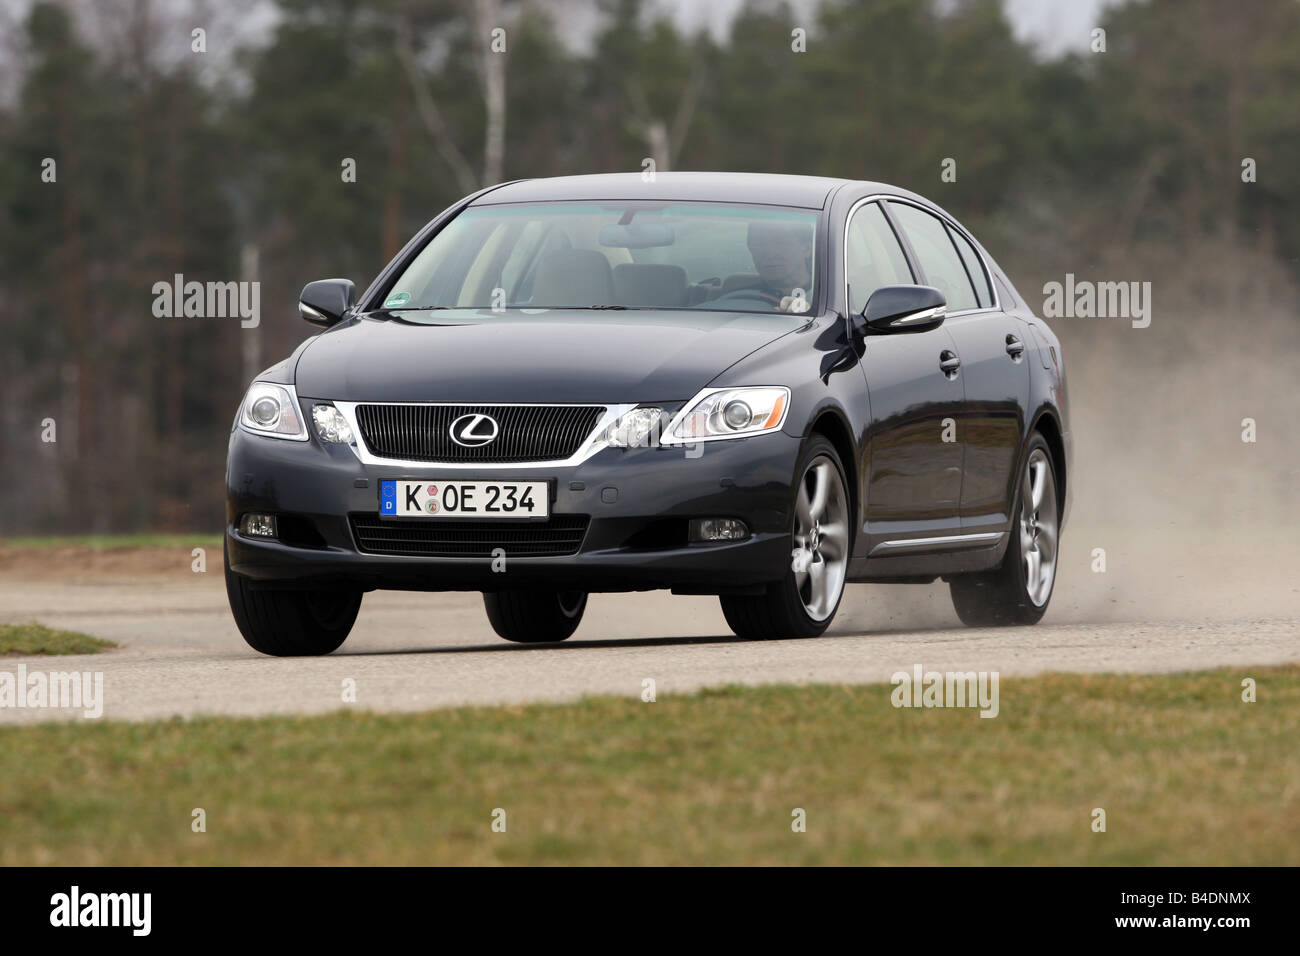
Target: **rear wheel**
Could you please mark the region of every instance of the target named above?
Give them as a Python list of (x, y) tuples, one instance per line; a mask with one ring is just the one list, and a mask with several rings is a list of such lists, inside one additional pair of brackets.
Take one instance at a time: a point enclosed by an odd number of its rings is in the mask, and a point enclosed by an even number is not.
[(581, 591), (515, 590), (496, 592), (484, 592), (483, 597), (488, 619), (496, 633), (506, 640), (522, 643), (547, 643), (565, 640), (575, 632), (584, 614), (588, 595)]
[(1016, 517), (1004, 558), (999, 567), (990, 572), (957, 576), (950, 580), (950, 590), (955, 610), (963, 623), (969, 626), (1009, 626), (1033, 624), (1040, 620), (1047, 608), (1053, 590), (1059, 541), (1059, 513), (1056, 477), (1048, 445), (1041, 435), (1035, 434), (1031, 440), (1018, 491)]
[(781, 580), (769, 584), (762, 595), (722, 596), (719, 601), (729, 626), (738, 636), (751, 639), (774, 639), (812, 637), (822, 634), (832, 621), (840, 603), (846, 578), (851, 536), (849, 497), (843, 467), (834, 446), (822, 436), (814, 436), (803, 452), (793, 503), (792, 553), (790, 564)]
[(337, 587), (308, 589), (254, 588), (246, 578), (231, 571), (227, 555), (225, 566), (225, 578), (229, 604), (238, 627), (247, 644), (259, 652), (273, 656), (311, 656), (328, 654), (338, 648), (348, 636), (358, 614), (363, 593), (357, 588)]

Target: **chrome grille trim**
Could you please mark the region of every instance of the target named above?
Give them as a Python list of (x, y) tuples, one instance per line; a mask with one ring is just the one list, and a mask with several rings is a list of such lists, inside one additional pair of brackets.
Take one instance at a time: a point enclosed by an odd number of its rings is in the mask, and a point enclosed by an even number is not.
[[(356, 413), (366, 445), (382, 457), (437, 461), (517, 463), (563, 459), (573, 454), (606, 410), (603, 406), (514, 406), (414, 405), (404, 406), (362, 403), (357, 406)], [(467, 446), (457, 443), (452, 437), (452, 425), (463, 417), (475, 414), (488, 415), (498, 426), (496, 438), (487, 444)]]
[[(355, 439), (352, 450), (362, 462), (370, 465), (412, 468), (420, 473), (432, 468), (456, 470), (493, 470), (508, 469), (515, 472), (526, 469), (559, 467), (577, 465), (604, 448), (603, 434), (607, 428), (637, 405), (631, 404), (606, 405), (598, 403), (537, 403), (411, 402), (353, 402), (333, 401), (351, 428)], [(471, 412), (489, 412), (493, 409), (536, 409), (543, 413), (548, 409), (593, 408), (602, 410), (594, 425), (584, 433), (567, 436), (577, 442), (575, 450), (567, 458), (496, 460), (489, 458), (478, 459), (438, 460), (430, 458), (396, 458), (376, 454), (369, 446), (358, 415), (358, 408), (362, 405), (389, 407), (455, 409), (460, 414)], [(454, 447), (460, 452), (471, 452), (479, 450)], [(484, 448), (490, 451), (499, 440)], [(531, 414), (526, 410), (523, 414), (527, 418)], [(456, 417), (450, 415), (448, 423)]]

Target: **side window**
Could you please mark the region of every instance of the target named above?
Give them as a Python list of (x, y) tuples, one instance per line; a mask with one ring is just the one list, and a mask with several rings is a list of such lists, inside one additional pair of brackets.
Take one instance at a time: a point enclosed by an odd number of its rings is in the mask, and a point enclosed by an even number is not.
[(913, 284), (915, 280), (892, 228), (876, 201), (860, 206), (854, 214), (847, 231), (846, 276), (849, 287), (849, 308), (851, 313), (860, 313), (872, 293), (883, 286)]
[(992, 307), (993, 301), (988, 278), (980, 258), (969, 241), (957, 231), (948, 226), (948, 231), (961, 256), (966, 268), (970, 279), (974, 285), (980, 309)]
[(918, 259), (926, 281), (945, 295), (949, 313), (979, 308), (979, 304), (965, 268), (943, 222), (934, 216), (914, 206), (890, 201), (890, 212), (901, 225)]

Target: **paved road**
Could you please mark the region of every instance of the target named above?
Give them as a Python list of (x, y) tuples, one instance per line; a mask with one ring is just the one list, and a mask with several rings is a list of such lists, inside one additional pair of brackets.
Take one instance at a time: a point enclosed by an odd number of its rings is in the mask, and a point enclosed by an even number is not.
[[(243, 645), (226, 606), (219, 565), (204, 574), (191, 573), (189, 552), (177, 555), (174, 571), (168, 555), (150, 555), (137, 572), (121, 565), (102, 569), (63, 560), (53, 572), (11, 562), (0, 571), (0, 621), (34, 620), (118, 641), (123, 649), (88, 657), (0, 658), (0, 671), (103, 671), (106, 718), (134, 719), (201, 714), (314, 713), (341, 708), (344, 679), (356, 681), (357, 707), (380, 710), (572, 699), (587, 694), (640, 695), (643, 679), (654, 678), (659, 695), (726, 683), (886, 681), (897, 669), (996, 670), (1007, 676), (1059, 670), (1153, 672), (1227, 666), (1248, 667), (1300, 660), (1300, 559), (1285, 528), (1242, 536), (1238, 543), (1206, 542), (1195, 532), (1170, 529), (1160, 536), (1126, 539), (1119, 534), (1081, 535), (1067, 547), (1054, 605), (1043, 623), (1033, 628), (972, 630), (959, 627), (943, 586), (852, 586), (832, 632), (812, 641), (742, 642), (731, 637), (714, 599), (654, 593), (592, 596), (582, 628), (565, 644), (536, 648), (501, 642), (487, 624), (479, 595), (379, 592), (367, 596), (354, 632), (342, 649), (328, 658), (280, 660), (259, 656)], [(53, 719), (81, 719), (79, 712), (0, 708), (0, 724)], [(1107, 572), (1092, 572), (1092, 547), (1107, 546)]]

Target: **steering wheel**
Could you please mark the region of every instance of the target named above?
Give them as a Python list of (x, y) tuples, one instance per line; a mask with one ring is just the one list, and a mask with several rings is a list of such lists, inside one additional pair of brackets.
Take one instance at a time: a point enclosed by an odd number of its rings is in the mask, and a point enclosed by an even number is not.
[(716, 298), (709, 300), (706, 304), (718, 303), (728, 300), (740, 300), (745, 299), (753, 301), (760, 301), (775, 311), (779, 309), (779, 300), (775, 301), (765, 295), (756, 287), (744, 287), (734, 289)]

